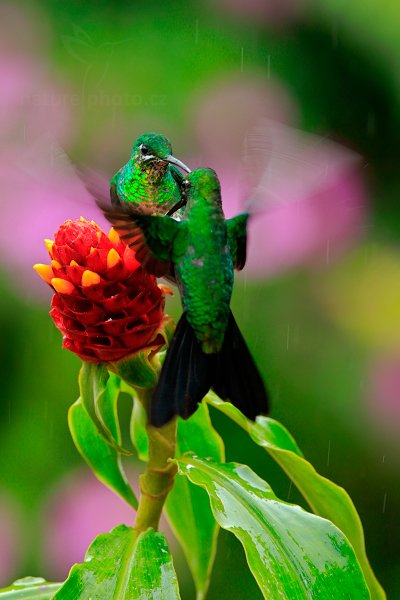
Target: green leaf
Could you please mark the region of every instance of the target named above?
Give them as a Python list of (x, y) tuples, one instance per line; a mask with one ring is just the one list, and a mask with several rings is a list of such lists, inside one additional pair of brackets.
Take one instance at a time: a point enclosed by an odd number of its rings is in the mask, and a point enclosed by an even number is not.
[(157, 384), (160, 366), (157, 355), (154, 355), (154, 349), (160, 346), (155, 346), (129, 356), (125, 359), (122, 359), (112, 365), (113, 370), (129, 385), (143, 389), (151, 389)]
[(147, 419), (145, 410), (136, 393), (131, 389), (130, 393), (133, 398), (133, 407), (130, 425), (130, 435), (132, 443), (137, 451), (139, 459), (145, 462), (148, 462), (149, 444), (146, 428)]
[(129, 598), (141, 600), (175, 600), (180, 598), (178, 583), (172, 560), (165, 537), (162, 533), (150, 529), (140, 535), (137, 541), (133, 563), (134, 567), (132, 577), (132, 584), (131, 588), (134, 593)]
[(73, 566), (67, 580), (58, 592), (54, 595), (54, 600), (71, 600), (77, 598), (81, 600), (175, 600), (180, 598), (177, 580), (172, 561), (164, 535), (150, 529), (138, 536), (134, 529), (120, 525), (109, 533), (100, 535), (96, 538), (87, 551), (84, 562)]
[(108, 378), (108, 371), (103, 363), (91, 363), (84, 361), (79, 374), (79, 381), (80, 395), (85, 409), (90, 418), (100, 431), (103, 436), (103, 434), (95, 412), (94, 403), (94, 399), (95, 395), (94, 391), (94, 387), (96, 384), (96, 392), (100, 389), (104, 389)]
[(99, 480), (109, 487), (136, 509), (138, 505), (136, 497), (128, 483), (122, 466), (120, 454), (101, 437), (95, 425), (89, 416), (80, 398), (71, 406), (68, 415), (69, 427), (75, 444), (81, 455), (91, 468)]
[(91, 363), (83, 362), (79, 377), (79, 383), (82, 402), (87, 413), (101, 436), (120, 453), (126, 455), (130, 455), (130, 452), (121, 447), (121, 434), (118, 415), (118, 399), (120, 391), (120, 380), (118, 376), (112, 373), (110, 374), (103, 363)]
[(16, 581), (10, 586), (6, 588), (0, 589), (0, 597), (4, 600), (49, 600), (60, 587), (62, 583), (52, 583), (46, 582), (42, 577), (26, 577)]
[(118, 400), (120, 392), (120, 378), (114, 374), (110, 373), (105, 386), (98, 388), (95, 381), (95, 386), (94, 390), (95, 394), (94, 399), (95, 413), (108, 437), (111, 440), (119, 447), (121, 447), (121, 433), (118, 412)]
[(193, 456), (187, 456), (177, 460), (180, 473), (187, 476), (192, 482), (206, 489), (209, 496), (213, 513), (219, 524), (236, 535), (243, 545), (249, 566), (265, 598), (277, 598), (329, 600), (333, 598), (350, 598), (354, 600), (369, 600), (369, 593), (353, 550), (342, 532), (329, 521), (307, 512), (301, 508), (279, 500), (268, 484), (256, 475), (249, 467), (234, 463), (220, 464), (202, 460)]
[[(183, 549), (196, 586), (198, 600), (204, 598), (208, 587), (216, 551), (218, 532), (218, 526), (212, 514), (207, 494), (200, 488), (191, 484), (185, 476), (177, 475), (174, 486), (166, 501), (166, 513), (171, 526)], [(187, 420), (178, 419), (176, 456), (180, 457), (189, 450), (204, 458), (212, 458), (217, 461), (224, 461), (224, 448), (222, 440), (212, 426), (206, 404), (202, 403), (194, 414)]]
[(302, 457), (301, 453), (289, 432), (279, 423), (272, 419), (264, 417), (258, 417), (256, 423), (249, 420), (235, 407), (231, 404), (223, 401), (213, 394), (208, 394), (207, 401), (223, 412), (249, 433), (254, 442), (265, 449), (283, 469), (302, 494), (315, 514), (330, 520), (344, 533), (352, 545), (364, 574), (365, 579), (369, 588), (372, 600), (380, 600), (385, 599), (386, 595), (373, 573), (366, 554), (364, 535), (360, 518), (350, 497), (344, 489), (317, 473), (313, 466)]

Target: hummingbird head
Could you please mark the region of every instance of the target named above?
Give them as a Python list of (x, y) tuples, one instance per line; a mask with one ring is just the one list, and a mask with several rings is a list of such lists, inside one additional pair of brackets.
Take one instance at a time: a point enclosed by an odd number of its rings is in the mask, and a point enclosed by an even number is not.
[(172, 155), (172, 147), (169, 139), (162, 135), (157, 133), (150, 132), (142, 135), (137, 138), (133, 146), (131, 156), (131, 160), (140, 167), (151, 170), (152, 169), (165, 172), (168, 164), (173, 164), (190, 173), (190, 169), (182, 162)]
[(201, 199), (216, 206), (221, 206), (221, 192), (219, 179), (215, 171), (209, 168), (202, 168), (191, 171), (186, 177), (183, 183), (187, 199), (188, 204), (196, 202)]

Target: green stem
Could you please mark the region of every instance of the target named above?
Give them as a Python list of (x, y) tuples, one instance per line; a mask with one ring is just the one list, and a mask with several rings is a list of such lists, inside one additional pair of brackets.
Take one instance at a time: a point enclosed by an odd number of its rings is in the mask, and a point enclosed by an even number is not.
[[(135, 522), (135, 528), (138, 533), (145, 531), (150, 527), (157, 531), (163, 507), (169, 491), (172, 489), (177, 469), (176, 465), (169, 460), (175, 457), (176, 439), (176, 419), (174, 419), (162, 427), (155, 427), (151, 425), (147, 424), (147, 431), (149, 443), (149, 458), (145, 472), (140, 477), (140, 486), (141, 494)], [(146, 398), (142, 398), (143, 403), (146, 405)]]

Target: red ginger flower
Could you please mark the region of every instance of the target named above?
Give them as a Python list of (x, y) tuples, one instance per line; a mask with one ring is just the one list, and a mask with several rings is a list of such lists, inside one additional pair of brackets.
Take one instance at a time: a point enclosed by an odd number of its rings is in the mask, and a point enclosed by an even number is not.
[(82, 219), (78, 221), (67, 220), (55, 234), (55, 241), (45, 240), (51, 259), (51, 265), (38, 264), (33, 267), (38, 273), (55, 291), (52, 301), (50, 314), (54, 322), (63, 334), (63, 347), (76, 353), (82, 360), (90, 362), (114, 362), (142, 349), (164, 345), (164, 339), (159, 333), (163, 324), (165, 299), (163, 291), (157, 286), (155, 278), (147, 273), (136, 259), (134, 253), (119, 237), (113, 228), (108, 236), (95, 223)]

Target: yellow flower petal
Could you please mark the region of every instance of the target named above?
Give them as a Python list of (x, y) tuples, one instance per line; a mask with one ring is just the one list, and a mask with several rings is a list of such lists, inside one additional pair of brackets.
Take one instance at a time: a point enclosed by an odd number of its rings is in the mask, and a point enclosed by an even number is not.
[(70, 294), (74, 292), (75, 288), (73, 284), (69, 281), (61, 278), (52, 278), (51, 280), (51, 284), (55, 290), (57, 292), (63, 294)]
[(52, 260), (51, 263), (52, 268), (54, 269), (58, 269), (62, 268), (62, 266), (58, 261), (54, 260)]
[(158, 284), (158, 286), (164, 293), (165, 294), (172, 296), (174, 296), (174, 293), (172, 289), (168, 286), (164, 284)]
[(52, 279), (54, 275), (52, 267), (50, 265), (42, 264), (36, 264), (32, 267), (38, 274), (46, 283), (50, 284)]
[(89, 287), (97, 284), (100, 283), (101, 279), (99, 275), (99, 274), (89, 270), (85, 270), (83, 273), (82, 278), (82, 286), (85, 287)]
[(118, 263), (122, 261), (117, 251), (113, 248), (111, 248), (107, 256), (107, 268), (111, 268), (118, 264)]
[(46, 248), (49, 253), (50, 257), (52, 257), (52, 249), (54, 245), (55, 242), (54, 241), (49, 239), (45, 239), (44, 241)]
[(79, 265), (75, 260), (71, 260), (70, 265), (71, 266), (79, 266)]
[(116, 245), (120, 242), (120, 238), (117, 232), (114, 228), (111, 228), (109, 232), (108, 236), (111, 242)]

